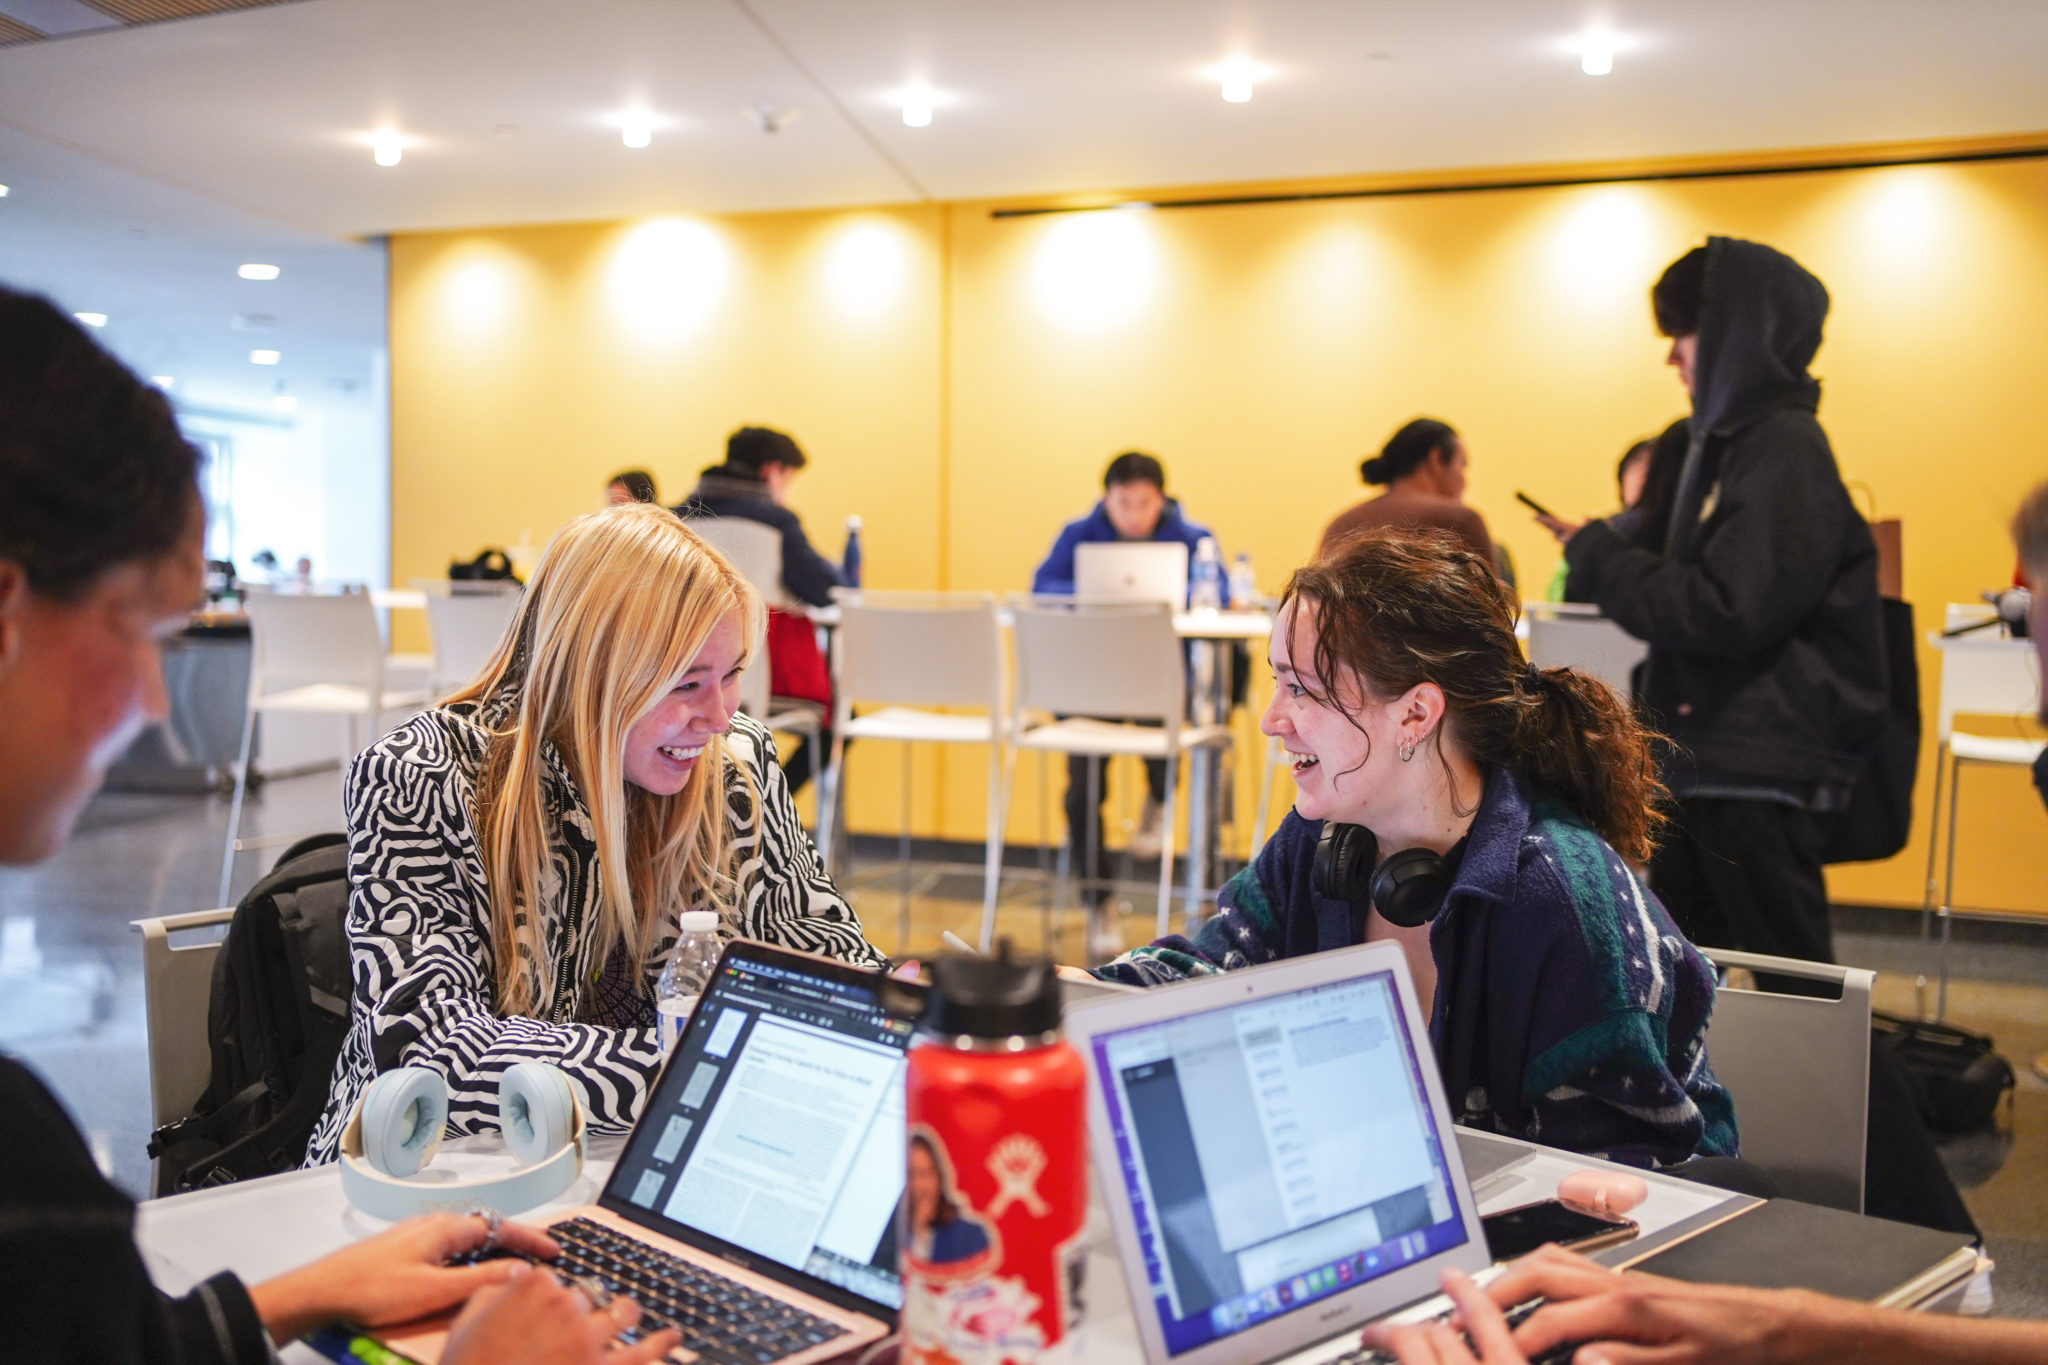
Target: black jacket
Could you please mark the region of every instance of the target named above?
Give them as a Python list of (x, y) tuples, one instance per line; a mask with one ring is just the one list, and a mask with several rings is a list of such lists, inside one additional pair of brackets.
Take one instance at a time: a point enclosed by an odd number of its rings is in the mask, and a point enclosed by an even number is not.
[(1758, 243), (1711, 237), (1695, 369), (1691, 440), (1662, 554), (1636, 543), (1625, 525), (1591, 522), (1568, 543), (1569, 596), (1590, 602), (1651, 648), (1642, 677), (1642, 703), (1676, 747), (1666, 756), (1666, 778), (1681, 797), (1701, 790), (1774, 792), (1824, 807), (1839, 801), (1864, 764), (1880, 731), (1887, 688), (1874, 540), (1848, 496), (1816, 413), (1820, 386), (1807, 373), (1829, 304), (1824, 286), (1790, 258)]
[(812, 547), (795, 513), (773, 500), (759, 477), (747, 469), (726, 464), (705, 469), (689, 499), (674, 509), (682, 518), (709, 517), (734, 517), (756, 521), (780, 532), (782, 539), (782, 587), (799, 601), (815, 607), (831, 605), (830, 589), (842, 585), (839, 570)]
[(31, 1072), (10, 1058), (0, 1057), (0, 1357), (27, 1362), (91, 1365), (259, 1365), (273, 1359), (267, 1336), (243, 1286), (231, 1273), (214, 1276), (180, 1299), (167, 1298), (154, 1287), (133, 1239), (134, 1203), (100, 1175), (84, 1141), (51, 1093)]

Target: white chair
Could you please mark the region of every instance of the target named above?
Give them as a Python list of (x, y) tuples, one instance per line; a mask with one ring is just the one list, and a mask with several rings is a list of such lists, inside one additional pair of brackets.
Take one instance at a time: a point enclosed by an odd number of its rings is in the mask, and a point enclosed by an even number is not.
[(345, 761), (384, 732), (386, 718), (428, 705), (432, 694), (424, 689), (391, 690), (385, 686), (386, 655), (370, 595), (355, 591), (338, 595), (251, 593), (247, 601), (253, 643), (248, 696), (217, 899), (229, 903), (236, 852), (292, 842), (306, 831), (241, 840), (240, 824), (248, 783), (254, 732), (259, 713), (299, 712), (330, 715), (342, 723)]
[[(895, 741), (903, 744), (902, 815), (899, 854), (907, 868), (909, 859), (912, 744), (977, 744), (988, 748), (983, 916), (979, 943), (986, 952), (992, 937), (1004, 847), (1004, 820), (1010, 761), (1007, 746), (1006, 675), (997, 600), (991, 595), (843, 592), (839, 594), (840, 623), (834, 637), (835, 688), (833, 752), (826, 780), (821, 787), (818, 824), (823, 855), (828, 859), (844, 828), (844, 748), (850, 739)], [(980, 707), (979, 716), (939, 712), (933, 707)], [(878, 708), (855, 715), (855, 704), (885, 703)], [(905, 887), (903, 934), (908, 935), (908, 891)]]
[(1721, 985), (1705, 1042), (1712, 1069), (1733, 1098), (1743, 1157), (1767, 1169), (1782, 1196), (1860, 1213), (1863, 1209), (1873, 974), (1872, 970), (1715, 949), (1701, 949), (1719, 967), (1839, 984), (1840, 999), (1811, 998)]
[(474, 680), (495, 653), (520, 608), (521, 594), (516, 584), (502, 590), (430, 594), (425, 598), (431, 649), (429, 690), (435, 697), (444, 696)]
[[(221, 944), (216, 936), (191, 944), (173, 945), (170, 935), (226, 926), (234, 910), (225, 908), (133, 921), (143, 937), (143, 976), (153, 1127), (160, 1128), (191, 1113), (210, 1078), (211, 1061), (208, 1025), (213, 965)], [(163, 1195), (160, 1163), (153, 1193)]]
[[(782, 540), (780, 532), (764, 524), (743, 518), (709, 517), (688, 520), (689, 528), (725, 557), (771, 608), (792, 605), (781, 585)], [(741, 709), (773, 732), (793, 735), (811, 748), (812, 772), (820, 772), (818, 748), (823, 720), (821, 707), (805, 699), (772, 697), (770, 664), (765, 648), (752, 660), (741, 682)], [(822, 828), (825, 820), (821, 813), (816, 823)]]
[(1527, 626), (1527, 651), (1530, 662), (1538, 668), (1571, 667), (1603, 679), (1625, 701), (1632, 693), (1632, 671), (1646, 657), (1649, 647), (1589, 605), (1568, 603), (1526, 602), (1524, 616)]
[[(1929, 641), (1941, 654), (1941, 677), (1936, 719), (1937, 750), (1923, 911), (1923, 940), (1935, 917), (1941, 922), (1936, 1019), (1945, 1017), (1949, 962), (1960, 776), (1965, 764), (2011, 768), (2032, 766), (2044, 750), (2043, 741), (2013, 736), (1996, 736), (1955, 730), (1957, 714), (2008, 715), (2016, 722), (2037, 714), (2041, 682), (2031, 641), (1999, 638), (1994, 629), (1951, 638), (1930, 633)], [(1946, 613), (1949, 628), (1982, 618), (1982, 609), (1953, 604)], [(1944, 850), (1942, 879), (1936, 883), (1937, 856)], [(1946, 831), (1943, 827), (1943, 785), (1947, 786)]]
[[(1012, 707), (1012, 744), (1021, 749), (1105, 758), (1121, 755), (1166, 760), (1169, 809), (1163, 824), (1156, 930), (1161, 937), (1168, 931), (1175, 835), (1178, 827), (1179, 757), (1196, 747), (1228, 747), (1230, 729), (1224, 724), (1190, 725), (1186, 720), (1185, 667), (1170, 608), (1164, 604), (1107, 605), (1031, 597), (1012, 610), (1017, 682)], [(1026, 713), (1070, 717), (1025, 723)]]

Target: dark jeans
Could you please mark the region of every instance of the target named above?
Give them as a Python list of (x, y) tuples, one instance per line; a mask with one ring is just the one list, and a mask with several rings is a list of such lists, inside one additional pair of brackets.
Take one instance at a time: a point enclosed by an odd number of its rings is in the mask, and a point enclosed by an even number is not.
[(1814, 814), (1792, 806), (1766, 801), (1691, 797), (1677, 802), (1649, 867), (1650, 885), (1687, 938), (1698, 945), (1825, 962), (1833, 961), (1829, 910), (1821, 862), (1822, 834)]
[[(1096, 757), (1069, 755), (1068, 760), (1068, 782), (1064, 802), (1072, 869), (1076, 878), (1100, 878), (1108, 875), (1109, 858), (1102, 835), (1101, 809), (1107, 797), (1107, 773), (1104, 761)], [(1164, 806), (1166, 799), (1166, 761), (1147, 759), (1145, 763), (1149, 796)], [(1095, 808), (1091, 812), (1089, 799), (1091, 767), (1094, 771)], [(1089, 863), (1088, 852), (1091, 841), (1095, 852), (1093, 864)]]
[[(1686, 936), (1697, 945), (1832, 963), (1831, 921), (1821, 861), (1822, 832), (1811, 812), (1773, 802), (1694, 797), (1678, 801), (1649, 868), (1651, 886)], [(1914, 1104), (1905, 1076), (1873, 1037), (1866, 1144), (1865, 1212), (1875, 1216), (1973, 1235), (1978, 1231)], [(1758, 985), (1764, 990), (1812, 994), (1817, 983), (1759, 974)], [(1737, 1126), (1740, 1131), (1741, 1095), (1735, 1095)], [(1712, 1027), (1706, 1041), (1711, 1062)]]

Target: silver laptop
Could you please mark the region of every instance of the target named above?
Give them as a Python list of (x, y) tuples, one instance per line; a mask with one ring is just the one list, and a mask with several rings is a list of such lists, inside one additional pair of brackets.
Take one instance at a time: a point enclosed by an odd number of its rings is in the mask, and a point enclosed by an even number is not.
[(1147, 1361), (1154, 1365), (1234, 1365), (1300, 1354), (1303, 1362), (1332, 1358), (1355, 1345), (1356, 1328), (1438, 1294), (1444, 1266), (1479, 1272), (1491, 1261), (1404, 956), (1394, 943), (1372, 943), (1075, 1006), (1066, 1015), (1067, 1034), (1088, 1065), (1090, 1141)]
[(1177, 611), (1187, 602), (1188, 549), (1180, 542), (1081, 543), (1075, 550), (1076, 595), (1079, 599), (1108, 602), (1167, 602)]

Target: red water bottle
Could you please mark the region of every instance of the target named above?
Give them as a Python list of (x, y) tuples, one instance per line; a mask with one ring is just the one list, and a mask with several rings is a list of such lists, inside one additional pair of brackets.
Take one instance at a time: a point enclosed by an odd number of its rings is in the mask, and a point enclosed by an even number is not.
[(1087, 1185), (1083, 1063), (1060, 1036), (1060, 987), (1050, 960), (1012, 957), (1006, 941), (994, 958), (960, 955), (933, 964), (934, 990), (908, 1061), (906, 1091), (908, 1172), (899, 1242), (905, 1299), (902, 1320), (904, 1365), (1025, 1365), (1062, 1359), (1079, 1310)]

